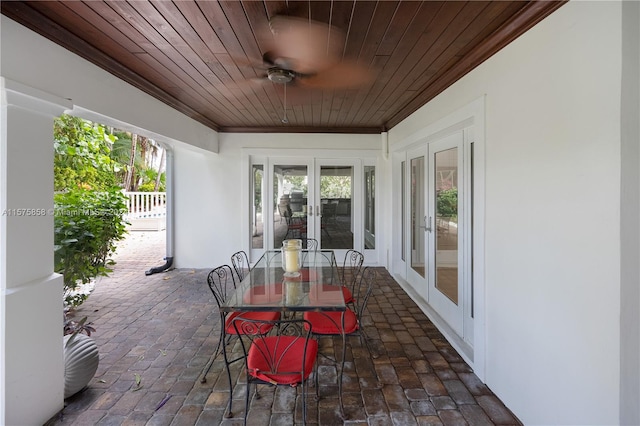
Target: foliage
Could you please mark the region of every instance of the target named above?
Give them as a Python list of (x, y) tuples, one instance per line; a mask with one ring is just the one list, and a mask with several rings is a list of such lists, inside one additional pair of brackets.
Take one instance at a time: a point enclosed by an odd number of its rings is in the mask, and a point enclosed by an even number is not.
[(262, 191), (263, 171), (262, 166), (254, 166), (253, 172), (254, 174), (254, 205), (257, 211), (262, 211)]
[(125, 237), (126, 229), (122, 215), (126, 210), (125, 197), (119, 188), (113, 187), (103, 191), (92, 191), (79, 188), (55, 195), (55, 233), (54, 237), (55, 271), (64, 275), (65, 303), (78, 307), (88, 296), (84, 294), (72, 294), (79, 286), (98, 276), (105, 276), (112, 270), (108, 267), (114, 263), (107, 258), (115, 251), (115, 243)]
[[(156, 170), (150, 168), (146, 168), (141, 171), (140, 176), (142, 179), (143, 183), (138, 186), (137, 191), (144, 192), (156, 192), (155, 187), (155, 183), (158, 173)], [(165, 192), (165, 184), (166, 180), (165, 173), (162, 173), (160, 177), (160, 183), (159, 187), (157, 191), (161, 192)]]
[(110, 158), (110, 148), (116, 139), (106, 131), (105, 127), (80, 118), (67, 115), (63, 115), (54, 121), (54, 190), (59, 191), (75, 188), (95, 189), (99, 190), (116, 185), (115, 173), (119, 171), (120, 165)]
[(84, 317), (77, 322), (74, 318), (75, 312), (69, 308), (65, 308), (64, 312), (63, 335), (76, 334), (84, 333), (88, 336), (91, 336), (91, 333), (96, 331), (91, 322), (87, 323), (87, 316)]
[[(63, 115), (54, 122), (54, 188), (57, 193), (55, 197), (55, 271), (64, 274), (65, 302), (71, 306), (79, 306), (88, 296), (87, 284), (95, 277), (107, 275), (113, 262), (108, 259), (115, 249), (115, 243), (123, 238), (126, 231), (122, 213), (126, 210), (125, 198), (118, 186), (123, 187), (128, 173), (133, 177), (130, 190), (154, 191), (158, 174), (151, 166), (157, 158), (160, 148), (156, 141), (114, 129), (73, 116)], [(163, 172), (159, 180), (159, 191), (165, 191), (165, 177)]]
[[(322, 198), (351, 198), (352, 189), (351, 186), (351, 176), (322, 176), (320, 183), (320, 193)], [(285, 176), (284, 183), (285, 188), (291, 188), (291, 190), (299, 190), (303, 192), (303, 196), (307, 197), (307, 189), (306, 176)]]
[(449, 188), (451, 189), (442, 190), (438, 192), (437, 197), (437, 212), (438, 216), (457, 218), (458, 212), (458, 192), (457, 188)]
[[(154, 140), (130, 133), (118, 130), (114, 130), (114, 134), (117, 139), (112, 146), (110, 155), (112, 159), (121, 165), (121, 169), (116, 173), (116, 178), (119, 184), (126, 190), (130, 191), (155, 192), (155, 183), (158, 171), (153, 167), (162, 149)], [(161, 176), (161, 182), (157, 191), (165, 191), (164, 176), (164, 172)], [(131, 171), (131, 180), (127, 186), (127, 173)], [(135, 149), (131, 146), (135, 144)]]
[[(131, 133), (114, 130), (113, 134), (116, 139), (111, 147), (110, 156), (112, 159), (120, 164), (126, 165), (129, 161), (131, 153), (131, 142), (132, 140)], [(136, 163), (139, 159), (139, 151), (136, 156)]]
[(320, 192), (322, 198), (351, 198), (351, 176), (322, 176), (320, 183)]
[[(138, 187), (138, 191), (141, 192), (155, 192), (155, 186), (154, 182), (146, 182)], [(163, 191), (161, 188), (160, 191)]]
[(306, 176), (286, 176), (283, 182), (286, 189), (290, 184), (290, 190), (299, 190), (303, 192), (303, 196), (306, 197), (307, 195), (307, 189)]

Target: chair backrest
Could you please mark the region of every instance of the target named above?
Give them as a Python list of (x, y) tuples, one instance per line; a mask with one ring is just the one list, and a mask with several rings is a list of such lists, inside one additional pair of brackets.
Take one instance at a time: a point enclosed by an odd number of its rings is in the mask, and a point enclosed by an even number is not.
[(361, 252), (351, 249), (346, 252), (343, 263), (342, 274), (342, 284), (351, 288), (355, 285), (364, 261), (364, 256)]
[(305, 248), (310, 251), (317, 251), (319, 245), (317, 240), (313, 238), (303, 238), (302, 240), (303, 244), (303, 248)]
[(207, 281), (209, 287), (212, 292), (219, 307), (226, 302), (228, 297), (235, 289), (236, 285), (232, 269), (229, 265), (223, 265), (214, 269), (208, 274)]
[[(270, 381), (269, 378), (277, 380), (277, 384), (293, 384), (308, 376), (315, 360), (317, 344), (313, 339), (310, 346), (311, 325), (308, 321), (301, 318), (289, 319), (281, 319), (273, 321), (259, 320), (238, 317), (232, 322), (236, 332), (244, 337), (241, 341), (246, 364), (249, 368), (253, 365), (260, 365), (259, 371), (251, 371), (253, 376), (265, 381)], [(263, 333), (265, 329), (273, 330), (267, 335)], [(311, 352), (307, 352), (308, 348)]]
[(289, 205), (285, 205), (287, 206), (284, 206), (283, 217), (284, 217), (287, 224), (287, 225), (291, 225), (293, 222), (293, 213)]
[(322, 208), (321, 212), (322, 212), (321, 222), (325, 223), (329, 221), (335, 222), (336, 219), (337, 205), (336, 203), (325, 203), (327, 204), (322, 204)]
[(245, 251), (238, 251), (231, 256), (231, 261), (239, 281), (243, 281), (246, 272), (250, 270), (250, 266), (249, 264), (248, 257)]
[(364, 313), (368, 300), (372, 293), (377, 277), (377, 273), (375, 269), (371, 267), (365, 267), (360, 275), (359, 280), (353, 289), (352, 293), (355, 300), (355, 311), (359, 320)]
[(278, 212), (281, 218), (283, 218), (286, 216), (287, 208), (286, 210), (286, 205), (282, 204), (277, 204)]

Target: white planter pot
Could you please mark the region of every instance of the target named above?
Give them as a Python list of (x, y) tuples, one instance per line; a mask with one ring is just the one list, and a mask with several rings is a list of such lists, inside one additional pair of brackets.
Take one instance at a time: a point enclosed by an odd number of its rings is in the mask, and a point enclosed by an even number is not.
[(70, 397), (85, 387), (96, 373), (99, 361), (99, 355), (98, 348), (94, 340), (89, 336), (82, 334), (78, 334), (68, 346), (67, 343), (72, 335), (66, 335), (63, 340), (65, 371), (65, 377), (64, 398)]

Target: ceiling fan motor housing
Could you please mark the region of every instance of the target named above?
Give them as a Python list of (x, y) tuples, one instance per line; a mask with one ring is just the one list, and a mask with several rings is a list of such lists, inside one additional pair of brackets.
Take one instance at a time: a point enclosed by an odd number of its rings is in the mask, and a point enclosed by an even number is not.
[(282, 68), (273, 67), (268, 70), (268, 79), (275, 83), (284, 84), (289, 83), (293, 79), (295, 75), (292, 71), (281, 69)]

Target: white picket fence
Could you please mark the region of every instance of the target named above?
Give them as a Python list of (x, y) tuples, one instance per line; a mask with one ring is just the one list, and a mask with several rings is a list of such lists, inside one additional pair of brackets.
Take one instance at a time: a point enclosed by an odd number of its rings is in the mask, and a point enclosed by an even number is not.
[(131, 224), (129, 230), (161, 230), (165, 229), (166, 223), (166, 192), (125, 192), (128, 213), (125, 219)]

